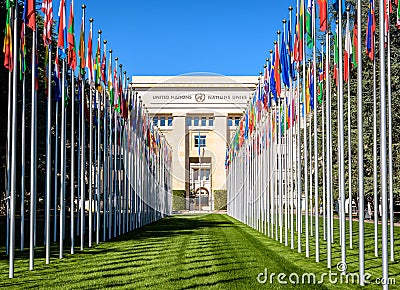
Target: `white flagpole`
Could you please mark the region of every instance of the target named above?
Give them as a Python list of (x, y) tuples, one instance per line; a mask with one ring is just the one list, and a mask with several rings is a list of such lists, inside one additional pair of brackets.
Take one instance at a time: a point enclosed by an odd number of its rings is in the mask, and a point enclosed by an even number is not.
[[(89, 83), (89, 140), (89, 184), (88, 192), (89, 198), (89, 205), (88, 220), (89, 224), (88, 231), (88, 244), (89, 248), (92, 247), (93, 224), (92, 201), (93, 195), (92, 197), (93, 191), (93, 167), (94, 169), (93, 162), (93, 132), (92, 134), (93, 128), (93, 92), (92, 83)], [(89, 18), (90, 26), (90, 33), (92, 33), (93, 25), (93, 18)], [(89, 73), (89, 81), (93, 81), (90, 70)], [(90, 63), (92, 55), (88, 56), (88, 61)]]
[(383, 289), (388, 289), (388, 218), (387, 209), (388, 205), (387, 186), (387, 159), (386, 128), (386, 91), (385, 84), (386, 86), (385, 73), (386, 68), (385, 51), (384, 13), (385, 11), (384, 0), (379, 0), (379, 27), (381, 28), (380, 33), (380, 99), (380, 107), (381, 111), (380, 118), (380, 132), (381, 130), (380, 146), (381, 179), (382, 216), (382, 281), (387, 282), (382, 284)]
[(327, 268), (331, 270), (332, 256), (331, 244), (332, 242), (331, 224), (331, 220), (333, 217), (332, 213), (331, 184), (332, 181), (331, 176), (331, 165), (332, 167), (331, 158), (331, 100), (331, 87), (329, 70), (330, 68), (330, 40), (331, 32), (325, 34), (326, 42), (326, 60), (325, 64), (326, 82), (326, 108), (325, 106), (326, 114), (326, 152), (327, 156), (326, 160), (327, 164), (326, 169), (327, 169), (326, 176), (326, 195), (327, 229)]
[(74, 224), (75, 219), (74, 215), (75, 213), (75, 209), (74, 205), (75, 197), (74, 192), (75, 194), (75, 144), (75, 78), (73, 69), (71, 67), (71, 172), (70, 191), (71, 189), (70, 196), (71, 201), (70, 220), (70, 230), (71, 238), (70, 253), (74, 255), (75, 233), (75, 222)]
[[(104, 83), (102, 96), (103, 98), (103, 241), (106, 241), (107, 219), (107, 212), (108, 208), (107, 205), (109, 190), (108, 181), (109, 183), (109, 176), (108, 172), (109, 168), (108, 152), (110, 144), (108, 144), (108, 135), (107, 131), (108, 131), (107, 127), (108, 109), (107, 101), (105, 84)], [(106, 48), (107, 40), (103, 40), (103, 45), (104, 43), (103, 49), (104, 55), (107, 50)]]
[(47, 102), (47, 108), (46, 131), (46, 188), (45, 186), (46, 194), (46, 218), (45, 222), (46, 236), (46, 264), (50, 264), (50, 219), (51, 221), (50, 212), (50, 207), (51, 197), (50, 199), (51, 191), (51, 114), (51, 69), (52, 65), (51, 56), (51, 44), (49, 44), (47, 48), (48, 48), (48, 82), (47, 87), (48, 91)]
[(338, 75), (339, 79), (338, 96), (338, 116), (339, 146), (339, 186), (340, 208), (341, 233), (340, 237), (341, 241), (341, 260), (342, 264), (346, 265), (346, 247), (345, 224), (345, 188), (344, 147), (344, 132), (343, 91), (343, 60), (342, 27), (342, 1), (339, 1), (338, 26), (338, 39), (339, 61)]
[[(26, 128), (25, 121), (26, 116), (25, 114), (26, 108), (25, 110), (26, 103), (25, 105), (26, 95), (26, 87), (25, 85), (26, 81), (26, 77), (25, 72), (23, 72), (22, 89), (23, 90), (22, 97), (22, 124), (21, 133), (22, 137), (21, 164), (21, 201), (20, 226), (21, 226), (20, 233), (21, 233), (20, 250), (23, 251), (24, 249), (24, 237), (25, 225), (24, 221), (25, 217), (25, 174), (25, 155), (26, 139), (25, 132)], [(23, 24), (21, 29), (24, 29), (23, 34), (25, 38), (25, 25)]]
[[(100, 184), (100, 174), (101, 166), (100, 168), (101, 156), (100, 144), (101, 142), (101, 130), (100, 121), (101, 117), (100, 113), (101, 107), (101, 99), (98, 88), (96, 88), (97, 108), (97, 112), (96, 110), (97, 116), (97, 172), (96, 199), (97, 203), (96, 210), (96, 244), (99, 244), (100, 240)], [(100, 29), (98, 32), (99, 44), (101, 43), (101, 35), (102, 31)], [(101, 68), (97, 66), (97, 75), (101, 74)], [(99, 56), (95, 56), (99, 58), (100, 58), (100, 54)], [(104, 175), (103, 176), (103, 183), (104, 181)], [(100, 79), (99, 75), (97, 79)], [(100, 83), (97, 85), (100, 86)], [(104, 209), (104, 205), (103, 203), (103, 207)], [(103, 173), (104, 174), (104, 170)]]
[[(347, 103), (348, 101), (348, 114), (347, 118), (348, 122), (348, 181), (349, 209), (349, 245), (351, 250), (353, 247), (353, 240), (352, 209), (352, 167), (351, 162), (352, 164), (351, 149), (351, 103), (350, 86), (350, 82), (351, 58), (350, 51), (348, 51), (348, 59), (347, 61), (348, 65), (347, 69), (348, 71), (347, 92), (348, 98)], [(346, 39), (347, 44), (347, 33), (349, 33), (349, 21), (350, 23), (349, 14), (350, 9), (348, 6), (346, 9), (347, 18)], [(349, 47), (352, 45), (349, 42)]]
[[(375, 257), (378, 257), (378, 229), (379, 215), (378, 202), (379, 204), (378, 195), (378, 181), (377, 154), (378, 150), (377, 145), (377, 98), (376, 93), (377, 89), (376, 82), (376, 58), (374, 52), (373, 69), (373, 140), (373, 173), (374, 195), (374, 243)], [(375, 38), (375, 36), (373, 33), (372, 37)], [(372, 42), (375, 43), (375, 40)]]
[[(388, 157), (389, 191), (389, 200), (390, 222), (390, 259), (393, 263), (394, 259), (394, 213), (394, 208), (393, 185), (393, 160), (392, 127), (392, 104), (391, 81), (391, 56), (390, 33), (390, 27), (387, 33), (387, 60), (388, 80), (387, 84), (388, 90), (388, 143)], [(389, 6), (389, 1), (386, 1), (387, 5), (386, 10), (387, 15), (390, 15)]]
[(365, 268), (364, 259), (364, 191), (364, 173), (363, 132), (363, 126), (362, 87), (362, 64), (361, 41), (361, 6), (361, 0), (358, 0), (357, 3), (357, 42), (358, 50), (352, 53), (357, 53), (357, 58), (358, 62), (357, 67), (357, 117), (358, 139), (358, 180), (359, 202), (359, 267), (360, 285), (364, 285), (364, 266)]
[[(325, 156), (326, 152), (325, 147), (325, 116), (324, 101), (322, 98), (321, 111), (321, 115), (322, 127), (321, 125), (322, 135), (321, 139), (322, 143), (322, 169), (323, 185), (322, 204), (323, 226), (323, 236), (324, 242), (326, 239), (326, 208), (327, 210), (326, 201), (326, 177), (325, 160), (326, 162)], [(321, 45), (321, 65), (323, 70), (325, 70), (324, 56), (323, 51), (324, 53), (324, 44), (325, 44), (322, 40)], [(322, 97), (322, 92), (320, 92), (320, 93)]]
[(12, 113), (11, 107), (12, 101), (11, 102), (12, 86), (12, 76), (13, 76), (12, 72), (9, 72), (8, 87), (8, 112), (7, 117), (8, 115), (7, 128), (7, 160), (6, 158), (7, 166), (6, 164), (7, 170), (7, 177), (6, 200), (6, 255), (9, 255), (10, 230), (10, 197), (11, 193), (10, 189), (11, 185), (11, 156), (12, 152), (11, 145), (12, 131), (11, 127)]
[(62, 90), (61, 111), (62, 109), (61, 116), (61, 170), (60, 175), (61, 173), (60, 194), (60, 218), (59, 247), (59, 258), (62, 259), (63, 257), (63, 247), (64, 233), (65, 211), (64, 205), (65, 193), (65, 172), (66, 174), (65, 161), (66, 150), (65, 143), (65, 130), (66, 132), (65, 115), (65, 87), (66, 61), (62, 60), (63, 65), (62, 72)]
[(36, 218), (35, 214), (36, 208), (36, 178), (37, 180), (36, 171), (36, 138), (37, 132), (36, 115), (37, 109), (36, 86), (36, 78), (35, 74), (36, 68), (36, 30), (33, 30), (32, 39), (32, 81), (31, 85), (32, 95), (32, 102), (31, 125), (31, 153), (30, 184), (30, 192), (31, 190), (30, 199), (30, 232), (29, 269), (33, 271), (34, 265), (35, 228)]
[(11, 161), (11, 178), (10, 201), (10, 220), (9, 263), (9, 278), (14, 278), (14, 268), (15, 246), (15, 216), (16, 210), (15, 206), (16, 200), (16, 162), (17, 148), (16, 144), (17, 140), (17, 122), (16, 118), (17, 112), (17, 98), (18, 94), (17, 89), (17, 75), (18, 71), (17, 66), (17, 59), (18, 43), (17, 38), (18, 16), (18, 3), (16, 3), (15, 8), (15, 12), (12, 16), (14, 22), (13, 26), (14, 30), (13, 39), (13, 44), (14, 48), (13, 55), (13, 61), (14, 65), (13, 74), (13, 87), (12, 110), (12, 135), (11, 146), (12, 150)]

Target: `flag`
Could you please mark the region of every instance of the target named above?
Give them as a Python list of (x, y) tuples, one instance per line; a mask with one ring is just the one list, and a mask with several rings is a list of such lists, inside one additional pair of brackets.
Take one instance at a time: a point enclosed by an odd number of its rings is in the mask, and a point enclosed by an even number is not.
[(25, 24), (27, 26), (33, 30), (34, 31), (36, 31), (36, 25), (35, 6), (35, 1), (33, 0), (25, 0), (24, 5), (23, 17), (23, 21)]
[(280, 70), (280, 61), (279, 54), (278, 43), (276, 43), (275, 46), (275, 57), (274, 74), (276, 90), (276, 93), (279, 98), (281, 94), (281, 89)]
[(107, 82), (106, 75), (106, 69), (107, 71), (106, 65), (107, 67), (106, 60), (106, 53), (104, 50), (103, 55), (101, 66), (101, 78), (105, 86)]
[(277, 102), (277, 93), (276, 89), (275, 72), (275, 54), (272, 54), (271, 66), (270, 70), (269, 79), (270, 88), (270, 92), (274, 99), (275, 103)]
[(294, 80), (296, 76), (295, 75), (295, 69), (294, 65), (295, 65), (293, 58), (293, 45), (291, 28), (292, 26), (291, 19), (289, 19), (288, 32), (287, 42), (288, 48), (288, 58), (289, 70), (289, 74), (292, 80)]
[(22, 22), (21, 28), (20, 43), (19, 57), (20, 69), (20, 80), (22, 80), (26, 70), (26, 64), (25, 60), (26, 52), (26, 45), (25, 40), (26, 42), (25, 35), (25, 22)]
[(90, 28), (88, 42), (87, 62), (86, 68), (87, 67), (88, 69), (88, 73), (89, 83), (91, 83), (93, 79), (93, 57), (92, 40), (92, 25)]
[(338, 73), (339, 57), (338, 40), (338, 26), (336, 26), (336, 29), (334, 37), (334, 76), (333, 76), (336, 81), (336, 86), (338, 86)]
[(10, 0), (7, 0), (6, 3), (7, 14), (6, 15), (6, 20), (5, 33), (3, 46), (4, 60), (4, 64), (5, 68), (9, 70), (9, 72), (12, 72), (13, 68), (13, 57), (12, 36), (11, 28), (12, 8), (12, 4)]
[(376, 28), (374, 12), (374, 2), (375, 1), (371, 0), (370, 1), (368, 12), (368, 18), (366, 36), (366, 52), (369, 58), (372, 60), (374, 59), (375, 33)]
[(318, 94), (318, 101), (321, 105), (323, 98), (323, 82), (325, 79), (324, 65), (321, 61), (319, 71), (318, 85), (318, 89), (319, 91)]
[(95, 73), (95, 82), (96, 84), (100, 84), (101, 75), (100, 60), (101, 50), (100, 45), (100, 34), (98, 37), (97, 51), (96, 51), (94, 67)]
[(282, 76), (282, 81), (288, 88), (290, 85), (290, 79), (289, 75), (290, 69), (290, 65), (289, 55), (285, 41), (284, 33), (282, 33), (281, 44), (280, 58), (281, 62)]
[(52, 31), (53, 17), (52, 0), (43, 0), (42, 5), (42, 10), (44, 14), (44, 28), (43, 37), (44, 45), (47, 46), (51, 43), (52, 37)]
[(65, 47), (65, 34), (66, 30), (65, 17), (66, 19), (65, 12), (65, 0), (60, 0), (59, 12), (58, 13), (59, 18), (58, 29), (58, 36), (57, 47), (63, 50)]
[(315, 108), (315, 100), (314, 83), (314, 67), (315, 66), (311, 65), (310, 80), (309, 84), (310, 98), (310, 106), (311, 110), (314, 110)]
[(296, 19), (296, 30), (294, 48), (293, 54), (294, 56), (294, 60), (298, 62), (303, 60), (303, 42), (304, 32), (303, 28), (304, 24), (303, 25), (304, 5), (304, 0), (301, 0), (301, 3), (299, 8), (298, 6), (298, 11)]
[(113, 103), (115, 111), (120, 112), (119, 104), (118, 91), (118, 86), (119, 88), (117, 74), (117, 69), (115, 66), (114, 73), (114, 86), (113, 84), (114, 101)]
[(113, 84), (112, 67), (112, 61), (110, 56), (109, 60), (108, 69), (108, 75), (107, 80), (108, 78), (108, 92), (110, 100), (110, 104), (113, 104), (114, 100), (114, 93)]
[(306, 92), (305, 109), (305, 114), (308, 114), (310, 111), (310, 63), (307, 70), (306, 81)]
[(397, 10), (396, 14), (397, 16), (396, 24), (397, 28), (399, 28), (400, 30), (400, 6), (398, 2), (398, 0), (396, 0)]
[(59, 62), (59, 50), (56, 50), (56, 55), (54, 68), (53, 75), (54, 80), (55, 84), (54, 91), (54, 98), (56, 102), (59, 102), (61, 99), (61, 88), (60, 81)]
[(352, 63), (355, 68), (357, 67), (358, 63), (358, 32), (357, 13), (357, 9), (355, 12), (354, 22), (353, 33), (353, 48)]
[(309, 48), (312, 48), (313, 42), (313, 36), (312, 29), (313, 23), (312, 14), (313, 4), (313, 0), (308, 0), (307, 4), (306, 17), (306, 34), (307, 38), (306, 39), (306, 43)]
[(80, 40), (79, 45), (78, 54), (80, 58), (80, 72), (82, 75), (84, 71), (86, 66), (85, 55), (85, 41), (84, 22), (84, 17), (82, 17), (81, 29), (80, 34)]
[(349, 21), (347, 21), (346, 28), (345, 42), (344, 61), (344, 69), (343, 80), (348, 83), (350, 71), (350, 63), (352, 52), (352, 48), (350, 31), (349, 26)]
[(69, 17), (68, 30), (67, 40), (68, 44), (68, 66), (74, 71), (75, 71), (77, 63), (76, 54), (75, 42), (74, 23), (74, 1), (72, 0), (70, 8), (70, 13)]
[(320, 26), (320, 30), (323, 32), (325, 32), (327, 28), (327, 0), (318, 0), (319, 10)]

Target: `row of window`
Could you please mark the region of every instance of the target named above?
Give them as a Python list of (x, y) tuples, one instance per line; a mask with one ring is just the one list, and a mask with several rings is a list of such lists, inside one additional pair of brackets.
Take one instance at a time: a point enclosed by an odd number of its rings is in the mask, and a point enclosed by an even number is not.
[(210, 127), (214, 126), (214, 117), (202, 116), (195, 116), (191, 117), (186, 117), (186, 126), (202, 127), (206, 127), (206, 126)]
[(206, 147), (206, 136), (204, 135), (195, 135), (194, 138), (194, 147), (198, 148), (199, 147)]
[(234, 116), (230, 116), (229, 118), (228, 116), (228, 126), (230, 127), (234, 126), (238, 126), (240, 121), (240, 118), (242, 118), (238, 116), (232, 117)]
[(169, 126), (173, 126), (173, 117), (171, 116), (154, 116), (153, 119), (153, 125), (159, 127)]

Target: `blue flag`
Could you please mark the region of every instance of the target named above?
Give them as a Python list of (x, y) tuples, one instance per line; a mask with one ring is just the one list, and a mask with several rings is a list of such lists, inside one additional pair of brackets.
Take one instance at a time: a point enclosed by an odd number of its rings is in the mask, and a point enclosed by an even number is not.
[(290, 86), (289, 72), (290, 68), (289, 67), (289, 63), (287, 47), (285, 42), (284, 33), (282, 33), (281, 49), (280, 54), (281, 69), (282, 75), (282, 80), (284, 84), (288, 87)]

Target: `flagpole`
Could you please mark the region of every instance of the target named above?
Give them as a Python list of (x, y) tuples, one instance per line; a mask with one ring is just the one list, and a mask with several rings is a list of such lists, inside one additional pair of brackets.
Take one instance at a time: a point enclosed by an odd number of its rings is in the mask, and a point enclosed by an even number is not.
[(359, 203), (359, 267), (360, 285), (364, 285), (364, 266), (365, 268), (364, 259), (364, 191), (364, 168), (363, 127), (363, 116), (362, 75), (362, 71), (361, 34), (361, 25), (359, 25), (361, 22), (361, 0), (357, 0), (357, 44), (358, 50), (354, 53), (357, 53), (357, 58), (358, 62), (357, 67), (357, 117), (358, 139), (358, 181)]
[[(85, 219), (85, 175), (86, 177), (85, 170), (85, 165), (86, 163), (85, 156), (85, 105), (86, 101), (85, 96), (85, 67), (81, 65), (80, 69), (81, 69), (82, 78), (81, 89), (81, 151), (80, 162), (81, 160), (80, 169), (80, 183), (81, 187), (80, 192), (81, 192), (80, 197), (80, 238), (81, 240), (80, 247), (82, 251), (84, 247)], [(86, 5), (82, 4), (82, 30), (81, 35), (82, 33), (84, 37), (85, 25), (85, 11)], [(84, 48), (84, 42), (83, 45)]]
[[(108, 213), (109, 217), (108, 219), (109, 239), (113, 238), (112, 237), (112, 225), (113, 225), (112, 221), (113, 199), (113, 194), (115, 194), (114, 182), (115, 176), (115, 172), (113, 166), (114, 165), (113, 158), (113, 144), (112, 139), (113, 135), (112, 124), (112, 107), (110, 95), (109, 96), (109, 110), (110, 110), (108, 115), (109, 119), (109, 144), (108, 148), (109, 158), (109, 190)], [(113, 80), (112, 77), (112, 73), (109, 73), (109, 79), (111, 76), (111, 82), (108, 78), (108, 86), (109, 94), (111, 93)], [(112, 48), (109, 51), (109, 71), (112, 72)]]
[(384, 4), (384, 0), (379, 0), (379, 27), (382, 28), (380, 31), (380, 105), (381, 112), (380, 117), (380, 132), (381, 130), (380, 146), (381, 179), (382, 216), (382, 281), (387, 282), (382, 284), (383, 289), (388, 289), (388, 239), (387, 232), (388, 224), (387, 203), (388, 199), (387, 192), (387, 152), (386, 135), (387, 137), (386, 128), (386, 92), (385, 83), (386, 85), (385, 76), (386, 65), (385, 56), (385, 37), (383, 29), (384, 26), (384, 15), (385, 9)]
[[(389, 187), (389, 200), (390, 222), (390, 259), (393, 263), (394, 259), (394, 207), (393, 184), (393, 154), (392, 149), (393, 151), (392, 136), (392, 104), (391, 81), (391, 56), (390, 33), (390, 29), (388, 29), (387, 34), (387, 63), (388, 77), (387, 75), (388, 81), (387, 85), (388, 91), (388, 134), (388, 155)], [(386, 8), (388, 17), (390, 17), (389, 3)], [(388, 22), (388, 26), (390, 25)]]
[(339, 2), (338, 25), (338, 39), (339, 61), (338, 77), (339, 77), (338, 112), (339, 141), (339, 181), (340, 210), (341, 212), (340, 218), (341, 224), (341, 261), (344, 266), (346, 263), (346, 247), (345, 224), (345, 189), (344, 154), (344, 129), (343, 94), (343, 57), (342, 50), (343, 52), (342, 37), (342, 1), (337, 1)]
[[(325, 103), (322, 97), (322, 92), (320, 92), (322, 100), (321, 109), (321, 120), (322, 124), (321, 128), (322, 132), (322, 136), (321, 140), (322, 144), (322, 171), (323, 183), (322, 204), (323, 226), (323, 240), (326, 241), (326, 225), (327, 221), (326, 216), (327, 207), (326, 200), (327, 200), (326, 195), (326, 173), (325, 160), (326, 162), (325, 156), (326, 152), (325, 147), (325, 116), (324, 103)], [(324, 64), (324, 41), (322, 41), (321, 44), (321, 64), (322, 70), (325, 70)], [(327, 78), (324, 76), (328, 73), (325, 71), (323, 73), (323, 78)], [(323, 89), (323, 85), (322, 83), (321, 90)], [(326, 90), (326, 86), (325, 84), (325, 88)]]
[(12, 82), (12, 73), (13, 72), (9, 71), (8, 88), (8, 112), (7, 117), (8, 115), (7, 126), (7, 160), (6, 158), (7, 166), (7, 177), (6, 200), (6, 255), (9, 255), (10, 230), (10, 201), (11, 193), (10, 189), (11, 185), (11, 151), (11, 141), (12, 135), (11, 122), (12, 118), (11, 114), (12, 114), (11, 106), (12, 100), (11, 102)]
[(319, 262), (320, 259), (319, 254), (320, 250), (319, 247), (319, 208), (318, 185), (319, 172), (318, 169), (318, 129), (317, 131), (318, 122), (317, 117), (318, 101), (316, 97), (317, 89), (316, 83), (317, 85), (316, 49), (315, 40), (316, 42), (316, 6), (313, 1), (312, 20), (313, 48), (313, 70), (314, 80), (313, 84), (314, 88), (313, 87), (314, 109), (314, 183), (315, 213), (315, 232), (316, 262)]
[[(378, 250), (378, 224), (379, 220), (378, 211), (378, 184), (377, 151), (378, 151), (377, 144), (377, 99), (376, 92), (377, 88), (376, 83), (376, 62), (375, 53), (374, 51), (373, 70), (373, 139), (374, 137), (373, 144), (373, 173), (374, 195), (374, 243), (375, 257), (379, 257)], [(375, 38), (375, 36), (373, 33), (372, 37)], [(375, 43), (375, 40), (372, 42)]]
[(14, 268), (15, 246), (15, 221), (16, 207), (15, 209), (16, 198), (15, 194), (16, 188), (16, 162), (17, 148), (16, 144), (17, 140), (17, 122), (16, 118), (17, 112), (17, 98), (18, 94), (17, 89), (17, 74), (18, 70), (16, 65), (17, 63), (17, 57), (18, 45), (17, 38), (18, 16), (18, 3), (16, 3), (14, 13), (14, 20), (13, 29), (14, 27), (13, 44), (14, 48), (13, 55), (13, 62), (14, 66), (13, 73), (13, 88), (12, 111), (12, 136), (11, 145), (12, 149), (11, 162), (11, 178), (10, 201), (10, 226), (9, 259), (9, 278), (14, 278)]
[[(348, 72), (347, 87), (348, 91), (347, 92), (348, 98), (347, 103), (348, 101), (348, 114), (347, 118), (348, 122), (348, 180), (349, 208), (349, 243), (350, 249), (353, 249), (353, 236), (352, 213), (352, 160), (351, 153), (352, 155), (351, 148), (351, 106), (350, 83), (350, 71), (351, 67), (350, 62), (350, 51), (348, 51), (347, 59), (347, 63), (348, 67), (346, 68)], [(349, 21), (350, 23), (349, 14), (350, 8), (346, 7), (347, 22), (346, 37), (346, 44), (347, 42), (347, 34), (350, 34), (349, 29)], [(349, 49), (346, 46), (345, 49)], [(350, 43), (349, 46), (350, 48)]]
[(74, 255), (74, 245), (75, 229), (75, 225), (74, 221), (75, 219), (74, 215), (75, 211), (74, 204), (75, 198), (74, 194), (75, 190), (75, 137), (75, 80), (74, 71), (71, 67), (71, 180), (70, 184), (71, 188), (70, 196), (71, 198), (70, 223), (71, 230), (70, 228), (71, 238), (71, 246), (70, 253)]
[[(105, 83), (105, 77), (104, 79), (104, 84), (102, 98), (103, 96), (103, 178), (103, 234), (103, 241), (106, 241), (107, 216), (107, 201), (109, 176), (108, 171), (108, 158), (107, 153), (109, 148), (109, 144), (107, 142), (107, 127), (108, 109), (106, 96)], [(103, 49), (104, 57), (107, 51), (106, 48), (107, 40), (103, 40)], [(104, 74), (106, 73), (104, 70)]]
[(36, 177), (37, 179), (36, 172), (36, 138), (37, 132), (36, 115), (37, 109), (36, 86), (36, 79), (35, 75), (36, 67), (36, 30), (33, 30), (32, 37), (32, 84), (31, 88), (32, 92), (32, 102), (31, 125), (31, 148), (30, 189), (30, 232), (29, 267), (30, 271), (34, 269), (34, 248), (35, 226), (36, 218), (35, 214), (36, 208)]
[(326, 114), (326, 146), (327, 160), (326, 185), (327, 213), (327, 235), (326, 233), (327, 241), (327, 268), (330, 269), (332, 268), (332, 252), (331, 243), (332, 245), (331, 221), (333, 217), (332, 213), (331, 184), (332, 181), (331, 176), (332, 167), (331, 158), (331, 108), (331, 91), (330, 76), (329, 72), (330, 68), (330, 40), (331, 32), (325, 34), (326, 42), (326, 60), (325, 64), (326, 80), (326, 108), (325, 106)]
[(47, 95), (47, 109), (46, 132), (46, 188), (45, 186), (46, 194), (46, 219), (45, 223), (46, 231), (46, 264), (50, 264), (50, 218), (51, 220), (50, 213), (50, 206), (51, 198), (50, 200), (51, 188), (51, 115), (52, 117), (51, 108), (51, 74), (52, 76), (51, 69), (52, 64), (51, 57), (51, 44), (47, 45), (48, 59), (48, 79), (47, 90), (48, 88)]
[[(100, 184), (100, 172), (101, 152), (100, 148), (101, 138), (100, 113), (101, 105), (101, 100), (99, 92), (97, 87), (96, 93), (97, 103), (98, 101), (97, 108), (97, 144), (97, 175), (96, 198), (97, 203), (96, 216), (97, 216), (96, 223), (96, 244), (99, 244), (100, 240)], [(102, 31), (98, 29), (98, 42), (100, 46), (101, 41), (101, 37)], [(98, 73), (97, 79), (99, 80), (100, 79), (101, 69), (99, 66), (100, 65), (98, 62), (97, 69)], [(97, 59), (100, 58), (100, 54), (99, 56), (98, 54)], [(103, 176), (103, 183), (104, 181), (104, 175)], [(99, 87), (100, 85), (100, 81), (98, 85)], [(104, 208), (104, 203), (103, 206)], [(104, 170), (103, 173), (104, 174)]]
[[(25, 156), (26, 138), (25, 134), (26, 127), (25, 122), (25, 118), (26, 118), (25, 114), (26, 108), (25, 110), (26, 103), (25, 105), (26, 97), (26, 83), (25, 68), (25, 64), (21, 63), (21, 67), (23, 67), (22, 71), (19, 73), (23, 73), (22, 88), (23, 91), (22, 96), (22, 125), (21, 132), (22, 138), (21, 136), (22, 141), (21, 160), (21, 201), (20, 206), (21, 204), (20, 223), (21, 228), (20, 230), (21, 234), (20, 249), (22, 252), (24, 249), (24, 237), (25, 225), (24, 221), (25, 217), (25, 204), (24, 206), (25, 200), (25, 163), (26, 165)], [(25, 23), (23, 23), (21, 28), (23, 31), (21, 37), (25, 37)], [(21, 54), (25, 54), (21, 46)], [(25, 62), (25, 56), (23, 56), (24, 62)], [(23, 8), (26, 9), (26, 7)], [(21, 61), (22, 62), (22, 58)]]
[(58, 119), (59, 111), (58, 113), (59, 102), (60, 101), (56, 100), (55, 121), (55, 147), (54, 168), (54, 218), (53, 231), (54, 229), (53, 237), (53, 241), (56, 242), (57, 238), (57, 198), (58, 188), (57, 184), (58, 172), (58, 124)]
[(65, 118), (66, 118), (65, 113), (65, 84), (66, 62), (64, 58), (62, 61), (62, 85), (61, 115), (61, 170), (60, 175), (61, 173), (60, 194), (60, 217), (59, 248), (59, 258), (62, 259), (63, 257), (63, 243), (64, 237), (65, 211), (64, 205), (65, 193), (65, 160), (66, 155), (65, 138), (65, 133), (66, 129)]
[[(117, 136), (118, 132), (117, 125), (117, 112), (114, 107), (114, 157), (113, 155), (114, 161), (114, 169), (113, 167), (114, 173), (114, 192), (113, 196), (114, 214), (114, 237), (118, 236), (117, 235), (117, 221), (116, 223), (117, 215), (117, 179), (117, 150)], [(118, 57), (115, 58), (116, 63), (115, 68), (119, 67), (118, 66)], [(114, 102), (115, 104), (116, 93), (115, 91), (114, 94)]]
[[(306, 58), (304, 42), (304, 36), (303, 38), (303, 87), (302, 85), (303, 93), (303, 100), (304, 120), (303, 118), (304, 126), (303, 140), (304, 144), (304, 172), (305, 178), (304, 176), (305, 192), (305, 225), (306, 247), (306, 257), (309, 257), (309, 230), (309, 224), (308, 205), (309, 207), (308, 201), (309, 197), (308, 186), (308, 153), (307, 142), (308, 144), (307, 137), (307, 129), (306, 94), (306, 86), (305, 82), (306, 74), (306, 63), (305, 56)], [(303, 25), (304, 28), (304, 22)]]
[[(89, 83), (89, 169), (88, 167), (89, 173), (89, 194), (88, 192), (89, 198), (89, 207), (88, 218), (89, 222), (88, 235), (88, 244), (89, 248), (92, 247), (93, 221), (92, 204), (93, 180), (93, 136), (92, 132), (93, 128), (93, 94), (92, 83)], [(93, 18), (89, 18), (90, 26), (90, 34), (92, 34), (93, 24)], [(93, 82), (92, 77), (92, 73), (89, 69), (89, 81)], [(88, 52), (88, 60), (87, 58), (88, 65), (91, 61), (92, 55), (89, 56), (89, 50)], [(89, 42), (88, 45), (92, 45)]]

